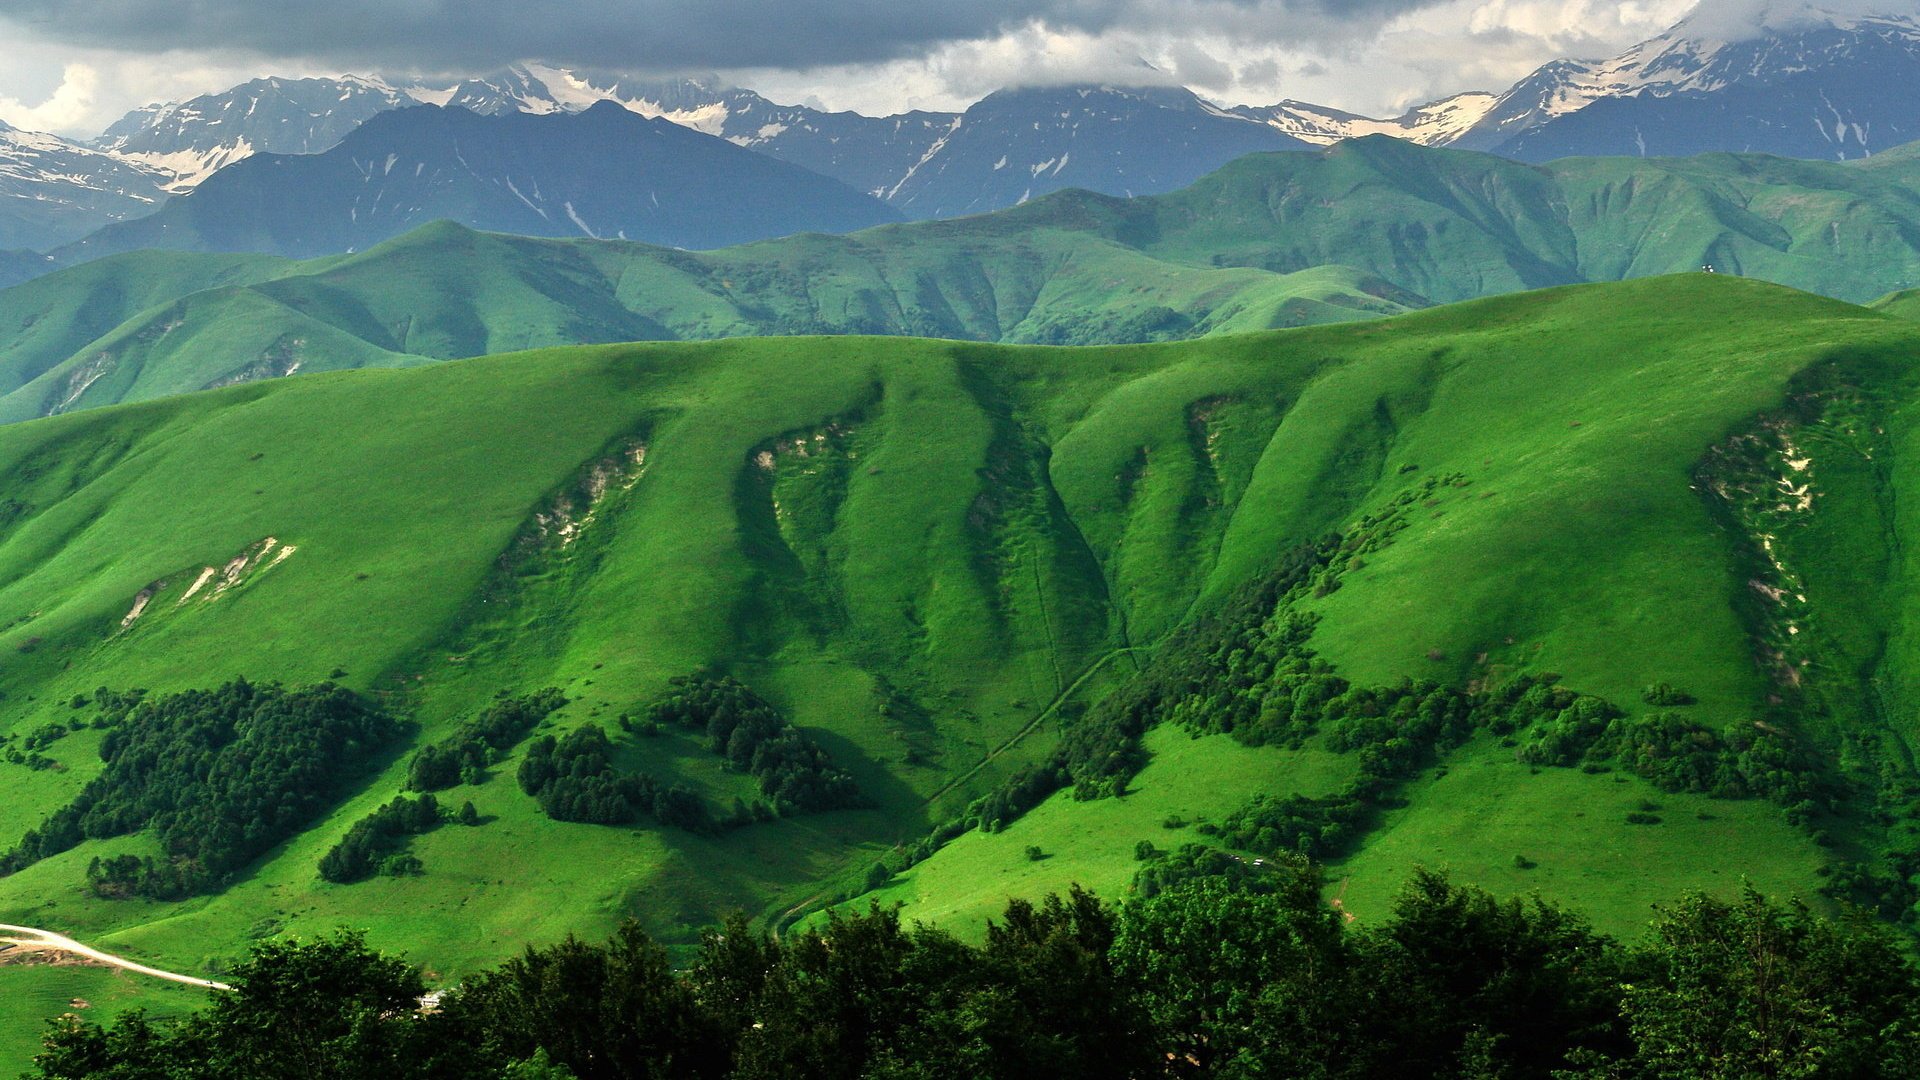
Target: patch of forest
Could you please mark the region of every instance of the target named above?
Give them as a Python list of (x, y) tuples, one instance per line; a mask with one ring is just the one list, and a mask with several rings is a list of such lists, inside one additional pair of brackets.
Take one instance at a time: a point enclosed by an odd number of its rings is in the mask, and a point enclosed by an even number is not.
[(1354, 923), (1325, 901), (1319, 869), (1295, 856), (1256, 866), (1195, 847), (1155, 865), (1151, 884), (1117, 907), (1079, 889), (1037, 904), (1014, 900), (976, 946), (877, 905), (780, 939), (755, 931), (738, 915), (704, 935), (696, 953), (682, 965), (631, 922), (604, 945), (567, 938), (473, 976), (427, 1004), (420, 970), (370, 949), (356, 933), (259, 944), (199, 1014), (159, 1021), (136, 1011), (104, 1025), (71, 1013), (51, 1021), (31, 1077), (208, 1080), (238, 1076), (384, 1077), (429, 1080), (633, 1080), (648, 1078), (799, 1080), (1215, 1078), (1621, 1080), (1691, 1077), (1842, 1077), (1875, 1080), (1920, 1076), (1920, 971), (1888, 930), (1857, 920), (1828, 920), (1748, 891), (1730, 900), (1691, 894), (1662, 909), (1647, 938), (1630, 946), (1597, 932), (1576, 912), (1539, 900), (1500, 899), (1427, 872), (1414, 877), (1378, 922)]
[(101, 895), (172, 899), (219, 890), (241, 868), (309, 825), (344, 793), (345, 786), (369, 759), (400, 733), (401, 725), (355, 693), (331, 684), (295, 689), (239, 680), (213, 690), (188, 691), (150, 700), (113, 700), (103, 712), (109, 726), (99, 751), (104, 767), (71, 801), (29, 832), (0, 861), (0, 874), (10, 874), (90, 840), (113, 838), (152, 829), (162, 855), (95, 860), (88, 877)]

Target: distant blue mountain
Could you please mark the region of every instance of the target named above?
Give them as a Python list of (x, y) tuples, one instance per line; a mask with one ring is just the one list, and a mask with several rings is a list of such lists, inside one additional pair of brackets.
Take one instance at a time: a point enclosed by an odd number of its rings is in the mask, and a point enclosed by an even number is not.
[(1258, 151), (1314, 149), (1270, 125), (1216, 108), (1181, 87), (1127, 88), (1104, 86), (1074, 86), (997, 91), (957, 117), (949, 132), (882, 193), (891, 205), (915, 219), (940, 218), (1002, 209), (1050, 192), (1076, 187), (1116, 196), (1156, 194), (1179, 189), (1237, 158)]
[(325, 154), (257, 155), (219, 171), (193, 191), (146, 218), (109, 227), (57, 254), (66, 262), (143, 248), (207, 251), (253, 251), (300, 257), (360, 250), (433, 220), (448, 219), (476, 229), (536, 236), (619, 238), (687, 248), (714, 248), (806, 231), (845, 232), (900, 219), (887, 205), (832, 179), (661, 119), (647, 119), (610, 102), (577, 113), (483, 116), (464, 110), (425, 106), (378, 114)]

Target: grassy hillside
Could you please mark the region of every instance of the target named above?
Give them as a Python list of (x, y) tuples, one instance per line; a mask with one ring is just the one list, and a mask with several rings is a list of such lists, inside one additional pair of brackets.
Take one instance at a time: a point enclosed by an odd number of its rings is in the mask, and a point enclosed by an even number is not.
[(1871, 167), (1722, 154), (1682, 160), (1574, 159), (1540, 167), (1380, 138), (1356, 140), (1319, 152), (1251, 155), (1174, 194), (1129, 200), (1068, 191), (992, 215), (875, 229), (849, 236), (804, 235), (713, 252), (687, 252), (620, 242), (549, 241), (481, 235), (441, 222), (353, 256), (293, 264), (263, 258), (136, 254), (85, 264), (0, 295), (0, 416), (14, 420), (288, 372), (397, 365), (559, 345), (771, 335), (884, 334), (1035, 344), (1100, 344), (1157, 341), (1355, 320), (1530, 288), (1716, 269), (1861, 303), (1920, 281), (1920, 158), (1875, 159)]
[(1332, 266), (1294, 274), (1170, 265), (1101, 238), (1046, 228), (987, 245), (961, 240), (920, 245), (904, 232), (884, 230), (856, 239), (812, 235), (707, 254), (618, 242), (562, 241), (480, 234), (443, 221), (356, 256), (292, 263), (270, 258), (139, 253), (92, 262), (0, 295), (0, 413), (13, 420), (286, 373), (412, 363), (561, 345), (771, 335), (867, 333), (1059, 344), (1153, 340), (1344, 321), (1400, 313), (1426, 303), (1370, 276)]
[(1872, 309), (1894, 316), (1911, 319), (1920, 319), (1920, 289), (1892, 293), (1871, 304)]
[[(1332, 724), (1289, 747), (1188, 732), (1177, 709), (1146, 737), (1149, 762), (1122, 797), (1080, 802), (1064, 791), (1000, 833), (967, 833), (898, 877), (874, 866), (1090, 729), (1106, 696), (1176, 651), (1161, 643), (1305, 542), (1334, 531), (1358, 545), (1285, 600), (1322, 660), (1358, 686), (1396, 686), (1409, 677), (1473, 689), (1551, 671), (1638, 721), (1657, 711), (1641, 691), (1667, 681), (1702, 728), (1779, 732), (1827, 783), (1814, 810), (1664, 791), (1625, 766), (1526, 764), (1490, 730), (1418, 765), (1339, 857), (1362, 915), (1416, 863), (1439, 860), (1500, 888), (1535, 886), (1632, 924), (1646, 891), (1738, 881), (1812, 893), (1816, 868), (1899, 856), (1914, 652), (1902, 596), (1916, 328), (1844, 304), (1725, 276), (1692, 275), (1509, 297), (1363, 324), (1145, 346), (1062, 349), (870, 338), (601, 346), (269, 381), (13, 425), (0, 436), (0, 686), (19, 757), (0, 824), (9, 844), (100, 772), (97, 687), (165, 694), (242, 677), (304, 685), (333, 678), (418, 726), (372, 755), (327, 814), (213, 895), (179, 900), (100, 899), (86, 885), (92, 858), (162, 853), (150, 832), (81, 844), (0, 879), (0, 920), (45, 926), (185, 970), (217, 970), (254, 938), (354, 924), (447, 977), (570, 930), (595, 935), (629, 914), (677, 940), (732, 905), (779, 923), (874, 885), (929, 915), (975, 920), (1005, 898), (1081, 881), (1124, 888), (1139, 844), (1228, 843), (1199, 824), (1227, 822), (1256, 796), (1320, 796), (1348, 788), (1367, 756), (1334, 745)], [(618, 765), (683, 785), (716, 809), (754, 790), (688, 733), (638, 724), (676, 675), (728, 672), (769, 702), (858, 784), (864, 808), (787, 816), (720, 832), (552, 821), (514, 782), (525, 742), (439, 797), (477, 807), (478, 827), (444, 826), (410, 842), (424, 873), (329, 885), (315, 867), (353, 824), (402, 791), (412, 749), (447, 738), (498, 694), (558, 687), (570, 701), (533, 734), (605, 727)], [(1523, 748), (1552, 733), (1542, 725), (1506, 735)]]

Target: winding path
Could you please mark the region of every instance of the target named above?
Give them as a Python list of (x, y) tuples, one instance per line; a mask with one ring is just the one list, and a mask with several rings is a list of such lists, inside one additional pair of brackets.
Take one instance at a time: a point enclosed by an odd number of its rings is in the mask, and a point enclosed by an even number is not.
[(67, 937), (45, 930), (0, 923), (0, 944), (10, 944), (27, 949), (63, 952), (131, 972), (181, 984), (219, 990), (232, 990), (230, 986), (219, 982), (158, 969), (105, 953)]
[(1072, 683), (1058, 693), (1049, 704), (1018, 732), (998, 746), (992, 749), (969, 770), (946, 784), (922, 801), (926, 804), (931, 804), (971, 780), (990, 764), (1040, 728), (1044, 722), (1056, 713), (1063, 704), (1100, 670), (1117, 657), (1138, 651), (1138, 646), (1128, 646), (1115, 649), (1101, 656), (1086, 668)]
[[(990, 751), (968, 771), (950, 781), (923, 800), (923, 805), (930, 805), (968, 782), (994, 761), (1032, 734), (1092, 677), (1115, 658), (1140, 651), (1138, 646), (1126, 646), (1112, 650), (1095, 660), (1069, 685), (1058, 693), (1046, 707), (1018, 732)], [(827, 894), (822, 891), (785, 910), (771, 924), (771, 932), (776, 938)]]

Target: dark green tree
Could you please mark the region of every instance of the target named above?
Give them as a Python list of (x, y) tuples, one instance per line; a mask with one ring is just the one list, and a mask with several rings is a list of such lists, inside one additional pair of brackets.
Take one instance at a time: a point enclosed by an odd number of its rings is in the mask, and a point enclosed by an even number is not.
[(693, 991), (674, 972), (666, 952), (632, 922), (623, 925), (606, 947), (593, 946), (571, 938), (548, 948), (531, 950), (465, 985), (445, 1002), (446, 1011), (483, 1040), (491, 1058), (525, 1062), (542, 1050), (580, 1080), (639, 1080), (722, 1076), (727, 1048), (716, 1027), (700, 1012)]
[(1815, 917), (1803, 904), (1772, 904), (1750, 887), (1729, 902), (1694, 894), (1664, 913), (1641, 957), (1646, 969), (1625, 991), (1622, 1009), (1634, 1049), (1628, 1057), (1595, 1074), (1661, 1080), (1711, 1076), (1776, 1078), (1837, 1077), (1870, 1079), (1920, 1076), (1920, 985), (1911, 964), (1884, 930), (1858, 919), (1839, 923)]
[(1147, 1016), (1156, 1047), (1169, 1075), (1203, 1077), (1372, 1076), (1366, 1049), (1365, 1001), (1352, 991), (1353, 953), (1343, 933), (1341, 916), (1322, 899), (1322, 878), (1318, 871), (1303, 860), (1290, 862), (1254, 889), (1224, 878), (1202, 877), (1181, 881), (1125, 909), (1112, 952), (1117, 974)]
[(1578, 916), (1539, 900), (1498, 899), (1481, 890), (1451, 884), (1438, 873), (1420, 869), (1404, 886), (1383, 929), (1361, 936), (1361, 967), (1376, 983), (1377, 1023), (1391, 1030), (1395, 1058), (1411, 1073), (1441, 1076), (1455, 1063), (1474, 1057), (1508, 1077), (1547, 1077), (1568, 1065), (1568, 1054), (1584, 1051), (1617, 1052), (1624, 1044), (1619, 1015), (1619, 986), (1626, 977), (1625, 955), (1612, 940), (1597, 934)]

